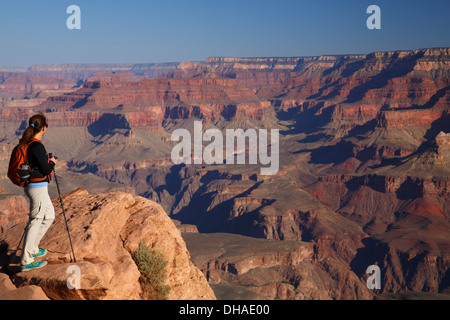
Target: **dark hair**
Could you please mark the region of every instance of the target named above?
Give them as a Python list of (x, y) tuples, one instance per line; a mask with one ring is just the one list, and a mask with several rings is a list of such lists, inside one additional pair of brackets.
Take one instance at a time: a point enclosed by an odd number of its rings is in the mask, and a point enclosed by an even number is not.
[(47, 120), (43, 113), (39, 113), (37, 114), (32, 116), (29, 120), (29, 125), (24, 132), (21, 139), (20, 138), (19, 145), (22, 145), (21, 146), (27, 143), (33, 138), (35, 134), (39, 133), (43, 128), (44, 126), (48, 128)]

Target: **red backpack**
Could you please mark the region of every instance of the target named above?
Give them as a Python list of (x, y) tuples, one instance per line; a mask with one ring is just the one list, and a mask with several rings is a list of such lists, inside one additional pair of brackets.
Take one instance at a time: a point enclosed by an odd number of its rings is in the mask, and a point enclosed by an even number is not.
[(21, 187), (25, 187), (30, 181), (31, 175), (31, 168), (28, 162), (27, 155), (27, 151), (28, 147), (31, 143), (36, 141), (41, 142), (37, 139), (31, 139), (27, 144), (21, 145), (16, 146), (13, 150), (11, 156), (8, 169), (8, 178), (16, 185)]

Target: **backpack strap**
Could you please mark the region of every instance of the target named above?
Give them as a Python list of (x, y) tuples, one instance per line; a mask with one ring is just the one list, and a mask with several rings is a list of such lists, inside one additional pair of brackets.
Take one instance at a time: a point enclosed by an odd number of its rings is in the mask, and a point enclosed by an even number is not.
[(20, 152), (22, 156), (26, 163), (28, 162), (27, 157), (24, 153), (22, 149), (20, 148), (17, 149), (20, 151)]

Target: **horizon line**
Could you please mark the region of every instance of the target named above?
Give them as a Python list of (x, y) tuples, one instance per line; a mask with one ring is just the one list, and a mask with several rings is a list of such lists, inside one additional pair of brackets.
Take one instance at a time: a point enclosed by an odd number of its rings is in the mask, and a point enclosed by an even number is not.
[[(155, 62), (115, 62), (111, 63), (107, 62), (77, 62), (69, 63), (71, 62), (57, 63), (36, 63), (31, 65), (23, 66), (13, 65), (15, 66), (7, 65), (0, 65), (0, 68), (17, 69), (27, 69), (23, 71), (18, 72), (24, 72), (28, 71), (35, 66), (51, 66), (74, 65), (138, 65), (179, 64), (183, 62), (200, 63), (205, 62), (210, 59), (282, 59), (308, 58), (321, 57), (331, 57), (354, 56), (367, 56), (374, 53), (410, 52), (419, 50), (442, 49), (450, 49), (450, 46), (446, 47), (426, 47), (414, 49), (404, 49), (372, 51), (367, 53), (351, 53), (329, 54), (325, 54), (298, 56), (210, 56), (202, 60), (183, 60), (177, 61)], [(1, 72), (9, 72), (7, 71), (0, 71)]]

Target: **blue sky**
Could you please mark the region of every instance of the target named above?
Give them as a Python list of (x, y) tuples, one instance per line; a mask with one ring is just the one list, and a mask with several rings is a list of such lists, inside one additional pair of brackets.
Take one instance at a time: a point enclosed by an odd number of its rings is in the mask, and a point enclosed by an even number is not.
[[(18, 1), (0, 1), (0, 66), (28, 66), (40, 63), (56, 64), (61, 63), (135, 63), (158, 62), (199, 61), (211, 56), (256, 57), (278, 56), (303, 56), (354, 53), (450, 46), (450, 0), (316, 0), (312, 1), (292, 0), (166, 0), (162, 1), (150, 0), (22, 0)], [(366, 9), (373, 3), (381, 8), (382, 30), (368, 30), (366, 26)], [(81, 7), (81, 30), (68, 30), (66, 26), (67, 15), (66, 10), (71, 3)]]

